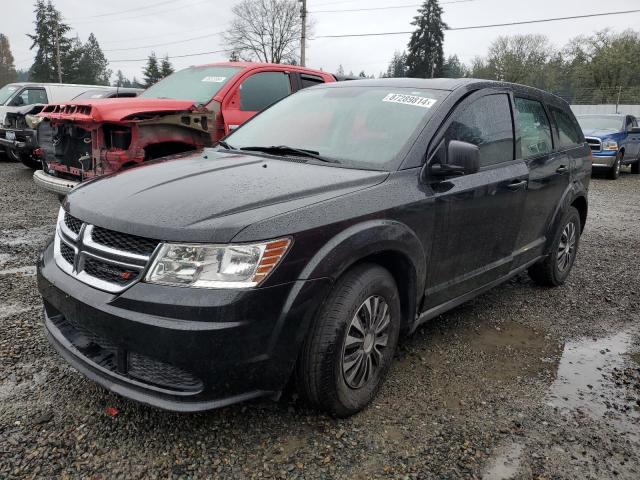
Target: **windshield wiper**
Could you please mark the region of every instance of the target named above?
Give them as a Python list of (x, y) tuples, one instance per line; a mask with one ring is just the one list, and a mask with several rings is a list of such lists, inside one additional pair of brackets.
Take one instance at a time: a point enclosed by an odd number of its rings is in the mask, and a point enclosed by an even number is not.
[(237, 150), (236, 148), (230, 145), (225, 141), (221, 140), (222, 141), (218, 141), (217, 144), (218, 145), (228, 150)]
[(318, 151), (297, 148), (284, 145), (278, 146), (264, 146), (246, 147), (240, 148), (240, 150), (247, 151), (254, 151), (283, 156), (289, 154), (316, 159), (317, 160), (328, 163), (341, 163), (337, 160), (321, 156)]

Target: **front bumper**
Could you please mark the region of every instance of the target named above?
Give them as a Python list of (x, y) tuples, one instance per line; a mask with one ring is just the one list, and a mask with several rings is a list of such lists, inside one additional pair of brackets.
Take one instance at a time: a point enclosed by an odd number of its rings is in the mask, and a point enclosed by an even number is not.
[(592, 154), (593, 159), (592, 162), (592, 167), (597, 168), (610, 168), (614, 165), (618, 152), (617, 150), (606, 151), (605, 150), (601, 151), (593, 151)]
[(38, 265), (38, 287), (44, 299), (46, 332), (51, 343), (69, 363), (93, 380), (112, 391), (140, 402), (164, 409), (185, 412), (206, 410), (281, 391), (287, 382), (309, 323), (330, 288), (329, 279), (298, 281), (276, 286), (247, 290), (211, 290), (170, 287), (139, 283), (120, 294), (114, 295), (92, 288), (61, 271), (54, 263), (50, 245)]
[(54, 193), (61, 195), (66, 195), (76, 186), (80, 183), (80, 182), (57, 177), (49, 174), (42, 170), (38, 170), (34, 172), (33, 179), (38, 186)]
[[(0, 128), (0, 146), (14, 150), (20, 153), (26, 153), (31, 154), (37, 146), (36, 134), (35, 130), (27, 129), (22, 129)], [(7, 139), (7, 132), (12, 132), (16, 139)]]

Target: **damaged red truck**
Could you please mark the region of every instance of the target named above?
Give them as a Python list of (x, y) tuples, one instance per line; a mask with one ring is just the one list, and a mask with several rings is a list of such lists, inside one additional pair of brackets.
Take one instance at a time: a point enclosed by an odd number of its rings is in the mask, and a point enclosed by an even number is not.
[(295, 66), (257, 63), (227, 62), (188, 68), (173, 74), (154, 85), (135, 98), (80, 101), (68, 104), (54, 104), (46, 106), (39, 115), (38, 136), (39, 152), (44, 170), (33, 173), (36, 184), (59, 194), (65, 194), (78, 183), (87, 179), (107, 174), (154, 159), (210, 146), (262, 110), (284, 97), (299, 90), (318, 84), (337, 81), (334, 76), (323, 72)]

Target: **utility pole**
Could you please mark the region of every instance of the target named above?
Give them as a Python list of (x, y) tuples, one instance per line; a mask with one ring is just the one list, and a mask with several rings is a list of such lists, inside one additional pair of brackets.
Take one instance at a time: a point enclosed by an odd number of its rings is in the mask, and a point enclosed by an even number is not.
[(62, 72), (61, 63), (60, 52), (59, 33), (59, 29), (57, 25), (56, 24), (55, 33), (55, 42), (56, 54), (56, 58), (58, 77), (58, 81), (61, 85), (62, 81)]
[(301, 34), (301, 60), (300, 62), (302, 67), (306, 66), (306, 29), (307, 7), (307, 0), (298, 0), (302, 3), (301, 12), (302, 27)]
[(619, 86), (618, 94), (617, 98), (616, 109), (616, 114), (620, 113), (619, 112), (619, 107), (621, 96), (622, 86)]

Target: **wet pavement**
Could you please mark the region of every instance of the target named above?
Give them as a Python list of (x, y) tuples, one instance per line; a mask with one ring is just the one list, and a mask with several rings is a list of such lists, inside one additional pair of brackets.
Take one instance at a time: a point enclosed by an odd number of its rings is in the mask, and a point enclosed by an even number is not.
[(277, 403), (264, 399), (197, 415), (179, 415), (141, 406), (103, 390), (64, 363), (43, 337), (34, 267), (39, 253), (52, 235), (59, 203), (56, 197), (36, 189), (26, 168), (0, 161), (0, 196), (5, 202), (0, 219), (0, 478), (278, 478), (539, 479), (639, 479), (640, 468), (640, 177), (624, 173), (618, 182), (597, 178), (592, 181), (589, 216), (575, 268), (566, 286), (556, 289), (539, 288), (523, 275), (431, 321), (402, 343), (388, 378), (373, 406), (348, 420), (334, 420), (310, 409), (289, 392)]

